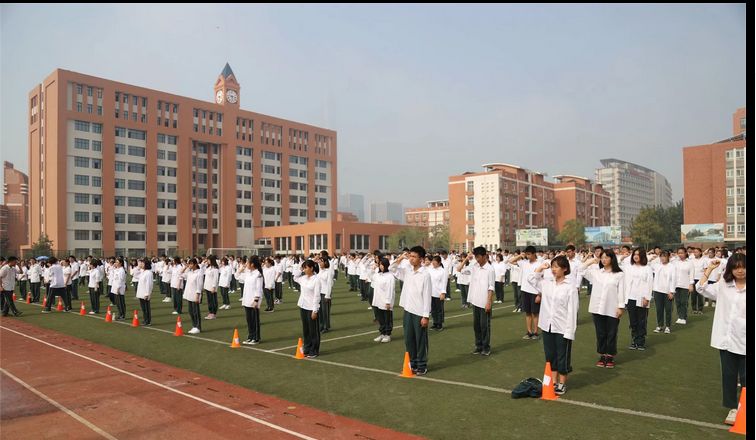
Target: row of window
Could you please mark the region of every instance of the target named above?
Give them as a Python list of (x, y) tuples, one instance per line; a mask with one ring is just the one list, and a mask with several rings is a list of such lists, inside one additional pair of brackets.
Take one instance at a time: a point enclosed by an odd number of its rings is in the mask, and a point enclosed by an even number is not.
[(77, 131), (85, 132), (102, 133), (102, 123), (91, 123), (86, 121), (82, 121), (76, 120), (74, 123), (74, 129)]
[[(88, 97), (92, 97), (96, 90), (96, 94), (98, 99), (102, 99), (102, 89), (100, 88), (95, 88), (91, 86), (86, 86), (86, 92)], [(82, 95), (85, 87), (83, 84), (76, 84), (76, 91), (77, 95)]]
[[(76, 102), (76, 111), (79, 112), (83, 112), (84, 110), (84, 104), (81, 102)], [(93, 104), (86, 104), (86, 112), (90, 114), (94, 113), (94, 108)], [(97, 105), (97, 114), (98, 116), (102, 116), (103, 112), (103, 108), (101, 105)]]
[(727, 233), (730, 234), (734, 234), (737, 229), (738, 234), (745, 234), (745, 224), (738, 224), (736, 230), (735, 226), (736, 225), (728, 224), (727, 227)]
[(115, 137), (122, 137), (132, 139), (142, 140), (146, 140), (146, 132), (141, 130), (126, 129), (122, 127), (115, 127)]

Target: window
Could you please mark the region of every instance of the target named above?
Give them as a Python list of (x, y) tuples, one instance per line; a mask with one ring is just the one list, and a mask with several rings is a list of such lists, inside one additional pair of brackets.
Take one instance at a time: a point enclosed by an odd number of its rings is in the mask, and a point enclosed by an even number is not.
[(100, 159), (93, 159), (91, 160), (92, 168), (96, 169), (100, 169), (102, 168), (102, 164)]
[(128, 163), (128, 172), (145, 174), (145, 166), (144, 164), (132, 163)]
[(115, 171), (119, 171), (124, 172), (126, 171), (126, 162), (120, 161), (114, 161)]
[(133, 146), (129, 145), (128, 148), (128, 154), (132, 156), (145, 157), (145, 148), (143, 147)]
[[(114, 238), (117, 241), (121, 241), (125, 240), (126, 236), (126, 232), (124, 231), (115, 231)], [(122, 249), (121, 252), (116, 251), (117, 256), (118, 255), (122, 255), (123, 253)]]
[(126, 197), (124, 196), (115, 196), (114, 201), (114, 205), (117, 206), (125, 206), (126, 204)]
[(89, 158), (76, 156), (74, 158), (74, 165), (77, 167), (85, 168), (89, 168)]
[(102, 238), (102, 231), (91, 231), (91, 239), (94, 240), (101, 240)]
[(74, 214), (74, 220), (77, 222), (89, 222), (89, 212), (75, 211)]
[(115, 136), (118, 137), (126, 137), (126, 129), (122, 127), (115, 127)]
[(102, 151), (102, 142), (97, 140), (93, 140), (91, 143), (92, 147), (92, 151)]
[(96, 123), (92, 123), (92, 132), (95, 133), (102, 133), (102, 124)]
[(92, 212), (91, 215), (92, 215), (91, 220), (92, 223), (101, 223), (101, 213), (99, 212)]
[(92, 195), (92, 204), (95, 205), (101, 205), (101, 196), (99, 195)]
[(118, 154), (127, 154), (127, 150), (125, 145), (116, 143), (115, 146), (115, 153)]
[(131, 224), (145, 224), (145, 215), (137, 214), (128, 214), (128, 223)]
[[(128, 138), (133, 139), (142, 140), (146, 140), (146, 133), (145, 131), (135, 130), (129, 130), (128, 133)], [(133, 114), (134, 118), (132, 119), (136, 120), (136, 113)]]
[(92, 186), (95, 187), (101, 187), (101, 177), (97, 176), (92, 176)]
[(90, 195), (89, 194), (79, 193), (75, 193), (75, 203), (80, 204), (89, 204), (90, 199)]
[(88, 230), (75, 230), (74, 232), (75, 240), (89, 240), (90, 236), (90, 231)]
[(89, 176), (83, 175), (75, 175), (75, 179), (74, 184), (77, 185), (89, 185)]
[(141, 197), (128, 197), (128, 206), (133, 207), (145, 207), (145, 198)]
[(119, 189), (125, 189), (126, 187), (126, 180), (121, 178), (118, 178), (114, 179), (114, 188)]
[(74, 148), (79, 149), (85, 150), (89, 150), (90, 142), (88, 139), (75, 138)]
[(128, 234), (128, 241), (145, 241), (145, 232), (141, 231), (129, 231)]
[(177, 159), (177, 153), (175, 152), (168, 151), (167, 156), (168, 160), (172, 161), (176, 161)]
[(90, 131), (90, 124), (89, 122), (81, 121), (77, 121), (79, 120), (75, 121), (75, 125), (74, 129), (77, 131), (88, 132)]
[(466, 191), (469, 192), (474, 192), (474, 183), (473, 181), (469, 181), (467, 182), (466, 183)]
[(128, 183), (128, 188), (129, 190), (133, 190), (144, 191), (145, 189), (145, 182), (143, 181), (133, 180), (129, 180)]

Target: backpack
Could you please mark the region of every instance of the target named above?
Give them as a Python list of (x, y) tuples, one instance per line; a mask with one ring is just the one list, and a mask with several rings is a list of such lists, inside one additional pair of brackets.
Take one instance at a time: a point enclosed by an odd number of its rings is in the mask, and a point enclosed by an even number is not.
[(522, 381), (513, 389), (511, 394), (513, 399), (514, 398), (533, 397), (537, 398), (541, 397), (542, 388), (542, 384), (541, 380), (531, 377)]

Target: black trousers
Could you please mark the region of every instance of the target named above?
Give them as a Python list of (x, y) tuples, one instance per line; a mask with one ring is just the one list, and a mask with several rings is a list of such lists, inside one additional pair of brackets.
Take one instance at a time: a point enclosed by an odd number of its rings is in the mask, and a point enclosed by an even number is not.
[(446, 292), (446, 298), (452, 299), (451, 292), (451, 282), (449, 277), (447, 275)]
[(26, 300), (27, 294), (27, 281), (25, 280), (21, 280), (23, 281), (18, 281), (20, 296), (19, 300), (24, 301)]
[(303, 334), (303, 353), (306, 355), (315, 355), (319, 354), (320, 340), (319, 321), (320, 317), (313, 320), (311, 317), (312, 311), (300, 308), (300, 317), (302, 322)]
[(390, 310), (383, 310), (378, 308), (374, 306), (375, 312), (379, 325), (379, 331), (381, 335), (390, 336), (392, 331), (393, 325), (393, 312)]
[(150, 300), (146, 300), (141, 298), (139, 300), (141, 308), (143, 315), (143, 324), (148, 325), (146, 324), (151, 324), (151, 307)]
[(475, 339), (475, 346), (477, 350), (490, 351), (491, 323), (491, 312), (486, 312), (485, 308), (481, 308), (473, 305), (473, 315), (474, 321), (473, 323)]
[(542, 334), (544, 346), (545, 360), (550, 363), (551, 370), (563, 375), (567, 375), (572, 371), (571, 360), (571, 349), (572, 341), (565, 338), (563, 334), (544, 331)]
[(99, 313), (99, 308), (100, 304), (99, 299), (99, 292), (97, 289), (93, 288), (89, 288), (90, 302), (90, 306), (91, 310), (95, 313)]
[(291, 290), (293, 287), (293, 276), (291, 272), (284, 272), (284, 276), (285, 278), (288, 282), (288, 286)]
[(183, 289), (171, 288), (171, 294), (173, 301), (173, 305), (174, 309), (178, 314), (182, 314), (183, 300)]
[(358, 276), (353, 274), (348, 276), (349, 280), (350, 287), (349, 291), (357, 291), (358, 287)]
[(47, 297), (45, 309), (46, 311), (50, 311), (53, 305), (55, 296), (58, 296), (62, 298), (65, 297), (65, 287), (57, 288), (49, 288), (48, 286), (47, 293)]
[(463, 306), (465, 304), (469, 304), (467, 299), (468, 297), (468, 291), (469, 285), (462, 284), (458, 284), (458, 286), (461, 292), (462, 302)]
[(63, 301), (65, 310), (71, 310), (72, 308), (72, 298), (71, 294), (72, 290), (71, 289), (72, 285), (67, 285), (64, 289)]
[(259, 308), (253, 307), (248, 307), (244, 306), (246, 319), (248, 330), (248, 340), (258, 341), (259, 343), (261, 337), (260, 316)]
[(72, 279), (72, 284), (68, 287), (70, 287), (70, 292), (72, 299), (77, 300), (79, 300), (78, 291), (78, 287), (79, 283), (78, 278), (73, 280)]
[(686, 288), (675, 288), (675, 304), (677, 311), (678, 319), (687, 320), (687, 311), (690, 294), (689, 290)]
[(168, 282), (162, 282), (161, 280), (160, 284), (161, 288), (161, 293), (166, 297), (171, 297), (171, 292), (170, 283)]
[(203, 290), (208, 300), (208, 309), (210, 314), (217, 314), (218, 308), (218, 299), (217, 292), (211, 292), (207, 290)]
[(636, 304), (636, 300), (629, 300), (627, 306), (627, 310), (630, 323), (631, 337), (632, 343), (638, 346), (646, 347), (645, 346), (647, 331), (648, 309), (642, 306), (642, 304)]
[(593, 314), (593, 319), (596, 331), (597, 345), (597, 354), (614, 356), (617, 352), (617, 338), (619, 319), (614, 317), (596, 314)]
[(722, 375), (723, 407), (733, 409), (738, 407), (738, 379), (739, 377), (741, 387), (746, 388), (746, 356), (733, 353), (726, 350), (720, 350), (720, 356)]
[(124, 319), (125, 319), (126, 307), (125, 299), (125, 295), (119, 295), (114, 295), (116, 304), (118, 310), (118, 314), (117, 318)]
[(519, 283), (515, 282), (512, 282), (513, 291), (514, 295), (514, 308), (516, 309), (520, 309), (522, 305), (522, 293), (520, 289)]
[(359, 279), (358, 282), (359, 287), (359, 291), (361, 295), (361, 300), (363, 301), (367, 301), (368, 299), (367, 287), (365, 281), (366, 280)]
[(3, 302), (2, 305), (2, 315), (7, 316), (10, 310), (15, 316), (19, 313), (16, 307), (12, 297), (14, 291), (2, 291)]
[(504, 299), (504, 283), (502, 282), (497, 282), (499, 281), (495, 282), (495, 296), (497, 301), (503, 301)]
[(36, 283), (30, 283), (31, 292), (32, 296), (32, 302), (36, 303), (40, 301), (40, 297), (41, 289), (40, 290), (41, 284), (42, 283), (38, 282)]
[(442, 299), (436, 297), (432, 297), (431, 308), (431, 316), (433, 320), (433, 328), (442, 328), (444, 320), (444, 309), (445, 301), (441, 300)]
[(273, 298), (274, 294), (273, 289), (263, 289), (265, 299), (266, 303), (266, 310), (273, 310), (274, 308), (274, 302)]
[(320, 321), (319, 327), (321, 331), (326, 330), (330, 330), (331, 326), (330, 318), (331, 300), (326, 298), (325, 294), (321, 294), (320, 307), (318, 320)]
[[(704, 296), (700, 294), (695, 289), (691, 294), (690, 300), (691, 304), (692, 311), (697, 311), (702, 312), (704, 303)], [(694, 286), (698, 285), (699, 281), (694, 279)]]
[(220, 292), (222, 297), (223, 305), (230, 305), (229, 292), (229, 288), (227, 287), (219, 287)]
[[(671, 327), (672, 323), (671, 318), (672, 316), (673, 300), (668, 298), (667, 293), (653, 291), (653, 295), (656, 309), (657, 326), (662, 328), (667, 327)], [(664, 323), (666, 318), (666, 324)]]
[(193, 327), (201, 330), (200, 302), (186, 301), (188, 302), (189, 312), (192, 322)]
[(283, 283), (281, 282), (276, 282), (275, 285), (275, 298), (279, 300), (279, 301), (282, 300), (283, 290)]

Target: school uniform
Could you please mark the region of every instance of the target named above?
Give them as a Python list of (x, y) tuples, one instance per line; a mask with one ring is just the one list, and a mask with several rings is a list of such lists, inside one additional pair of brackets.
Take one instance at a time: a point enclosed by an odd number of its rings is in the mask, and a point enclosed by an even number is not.
[(163, 302), (171, 302), (171, 272), (171, 267), (169, 263), (164, 263), (160, 271), (160, 280), (161, 292), (164, 296)]
[(269, 267), (263, 267), (263, 290), (266, 303), (266, 307), (265, 311), (274, 311), (274, 296), (275, 282), (276, 270), (274, 266)]
[(469, 272), (466, 272), (464, 268), (468, 268), (466, 264), (462, 270), (457, 272), (456, 283), (457, 286), (460, 290), (462, 301), (461, 307), (469, 307), (470, 304), (468, 300), (468, 293), (470, 278)]
[(654, 274), (652, 289), (656, 311), (657, 331), (665, 330), (670, 328), (672, 324), (671, 320), (673, 305), (673, 300), (668, 297), (669, 294), (674, 294), (675, 288), (675, 268), (671, 263), (663, 264), (655, 259), (651, 264)]
[(203, 287), (202, 272), (200, 268), (195, 270), (188, 270), (179, 275), (184, 281), (184, 286), (182, 298), (186, 300), (189, 307), (189, 312), (192, 322), (193, 329), (189, 332), (199, 333), (201, 330), (201, 319), (199, 306), (202, 298), (202, 285)]
[(535, 298), (538, 294), (536, 287), (531, 284), (529, 280), (530, 274), (534, 273), (538, 267), (543, 265), (543, 263), (537, 260), (532, 263), (526, 259), (521, 259), (516, 263), (521, 272), (520, 277), (521, 305), (522, 311), (527, 314), (538, 316), (540, 312), (540, 304), (535, 302)]
[(694, 267), (693, 262), (688, 259), (684, 260), (677, 260), (673, 266), (675, 270), (675, 304), (677, 311), (678, 319), (675, 323), (679, 324), (685, 324), (687, 320), (687, 311), (690, 292), (689, 287), (694, 284)]
[(381, 336), (391, 336), (393, 325), (393, 309), (395, 297), (395, 288), (396, 280), (393, 274), (387, 272), (376, 274), (373, 279), (373, 285), (374, 293), (372, 305), (376, 311), (376, 314), (379, 326), (379, 332)]
[(29, 271), (29, 276), (30, 288), (32, 296), (31, 301), (33, 303), (38, 303), (40, 300), (41, 288), (41, 281), (42, 269), (39, 264), (36, 263), (32, 265)]
[(303, 347), (302, 351), (305, 356), (319, 356), (320, 339), (319, 322), (320, 316), (316, 314), (316, 319), (312, 319), (312, 312), (318, 313), (320, 305), (320, 294), (321, 290), (320, 281), (316, 274), (309, 277), (305, 275), (295, 278), (295, 282), (300, 286), (300, 294), (297, 305), (300, 309), (300, 317), (302, 322), (303, 334)]
[(317, 275), (320, 283), (320, 306), (318, 319), (319, 323), (319, 331), (322, 332), (330, 331), (331, 326), (330, 317), (332, 292), (334, 281), (334, 266), (329, 266), (329, 268), (321, 268)]
[(174, 264), (170, 270), (171, 277), (170, 280), (171, 294), (173, 301), (173, 305), (175, 314), (181, 314), (183, 306), (183, 294), (184, 280), (181, 275), (184, 268), (182, 264), (176, 265)]
[(229, 308), (230, 306), (229, 290), (232, 277), (233, 277), (233, 270), (230, 265), (226, 264), (221, 266), (219, 272), (218, 284), (221, 294), (224, 308)]
[(207, 296), (209, 313), (214, 318), (218, 310), (218, 297), (217, 292), (219, 281), (219, 269), (210, 265), (209, 267), (204, 270), (203, 293)]
[(72, 273), (70, 265), (68, 266), (62, 266), (63, 273), (65, 281), (65, 287), (63, 299), (64, 307), (65, 311), (70, 311), (72, 308), (72, 278), (71, 280)]
[(137, 280), (136, 296), (139, 300), (143, 316), (143, 325), (151, 325), (151, 309), (150, 300), (153, 287), (153, 273), (150, 269), (139, 272)]
[(15, 289), (16, 279), (20, 271), (17, 265), (13, 267), (9, 265), (0, 266), (0, 290), (2, 290), (3, 303), (2, 304), (2, 316), (8, 316), (9, 312), (13, 312), (14, 316), (19, 316), (21, 313), (15, 306), (13, 299), (13, 293)]
[(291, 266), (291, 276), (293, 281), (292, 281), (294, 286), (294, 290), (300, 291), (300, 285), (297, 280), (302, 274), (303, 273), (301, 267), (302, 262), (294, 262)]
[(99, 300), (101, 283), (102, 279), (101, 271), (96, 267), (90, 270), (88, 276), (88, 286), (90, 298), (90, 314), (95, 314), (99, 313), (99, 308), (100, 304)]
[[(693, 275), (694, 285), (697, 285), (699, 281), (703, 276), (705, 270), (709, 263), (709, 258), (703, 256), (699, 258), (691, 257), (690, 260), (692, 262), (694, 269), (694, 277)], [(690, 303), (691, 301), (691, 307), (693, 314), (701, 314), (703, 311), (704, 297), (695, 290), (691, 294)]]
[(80, 266), (78, 262), (74, 261), (73, 263), (70, 263), (71, 273), (71, 286), (70, 290), (72, 299), (77, 300), (79, 299), (78, 293), (79, 279), (79, 274)]
[(263, 291), (263, 276), (259, 270), (246, 271), (246, 270), (241, 273), (237, 273), (239, 280), (244, 280), (244, 286), (242, 294), (242, 305), (245, 311), (245, 316), (248, 328), (248, 336), (244, 343), (253, 345), (259, 343), (261, 338), (260, 305), (262, 301)]
[(470, 280), (468, 300), (473, 306), (473, 325), (475, 340), (475, 352), (486, 355), (490, 354), (491, 324), (491, 319), (492, 311), (487, 311), (486, 308), (491, 306), (493, 293), (495, 286), (495, 270), (491, 264), (487, 262), (482, 266), (476, 261), (472, 261), (462, 272), (469, 271)]
[(49, 282), (49, 286), (47, 290), (47, 299), (44, 311), (50, 312), (55, 296), (58, 296), (62, 298), (65, 296), (65, 280), (62, 267), (58, 262), (48, 268), (46, 272)]
[(430, 274), (432, 286), (431, 297), (431, 315), (433, 319), (433, 323), (432, 328), (437, 330), (443, 328), (444, 317), (444, 302), (446, 301), (441, 299), (441, 295), (446, 294), (447, 272), (445, 268), (441, 266), (435, 268), (429, 265), (427, 268), (429, 274)]
[(503, 261), (498, 261), (493, 263), (494, 272), (495, 278), (495, 289), (496, 301), (499, 303), (503, 303), (504, 297), (504, 291), (505, 277), (507, 264)]
[[(647, 265), (632, 264), (628, 266), (624, 273), (626, 300), (625, 305), (628, 315), (631, 333), (631, 349), (636, 348), (641, 349), (645, 348), (647, 329), (648, 311), (652, 297), (653, 281), (653, 270)], [(647, 305), (643, 305), (644, 301), (647, 301)]]
[(522, 272), (518, 264), (514, 263), (514, 264), (509, 263), (510, 275), (510, 282), (512, 286), (513, 290), (514, 300), (514, 309), (513, 311), (517, 312), (521, 311), (522, 303), (521, 280), (522, 276)]
[(357, 264), (356, 259), (350, 258), (347, 264), (347, 272), (349, 280), (350, 289), (348, 290), (351, 292), (357, 291), (358, 283)]
[(113, 295), (118, 311), (117, 321), (125, 319), (126, 308), (125, 301), (126, 279), (126, 273), (124, 267), (116, 268), (114, 267), (112, 271), (110, 280), (111, 284), (111, 292)]
[(274, 291), (275, 295), (275, 299), (274, 303), (282, 303), (283, 287), (283, 274), (284, 272), (283, 267), (283, 263), (284, 262), (280, 261), (274, 265), (275, 273)]
[(571, 349), (575, 336), (577, 324), (577, 316), (579, 308), (579, 297), (572, 282), (565, 277), (562, 281), (558, 282), (554, 279), (545, 280), (542, 272), (536, 272), (530, 275), (530, 284), (535, 286), (541, 295), (539, 321), (538, 326), (541, 330), (544, 347), (545, 360), (550, 363), (551, 369), (563, 375), (567, 375), (572, 371), (571, 360)]
[(432, 282), (427, 269), (421, 266), (416, 270), (410, 265), (399, 264), (395, 262), (390, 265), (389, 270), (395, 275), (397, 279), (403, 282), (399, 305), (404, 309), (403, 323), (405, 346), (410, 358), (410, 364), (413, 371), (423, 374), (427, 371), (428, 355), (428, 338), (427, 327), (421, 327), (422, 318), (428, 319), (430, 315), (432, 292)]
[(16, 278), (16, 283), (19, 288), (20, 298), (22, 301), (26, 299), (27, 295), (28, 274), (29, 270), (26, 266), (17, 266), (17, 270), (18, 274)]
[(597, 352), (601, 355), (615, 356), (617, 352), (617, 337), (619, 320), (616, 316), (618, 308), (625, 308), (625, 289), (624, 274), (620, 272), (612, 273), (600, 268), (596, 265), (588, 267), (583, 274), (591, 283), (593, 288), (589, 304), (589, 311), (593, 316), (597, 341)]

